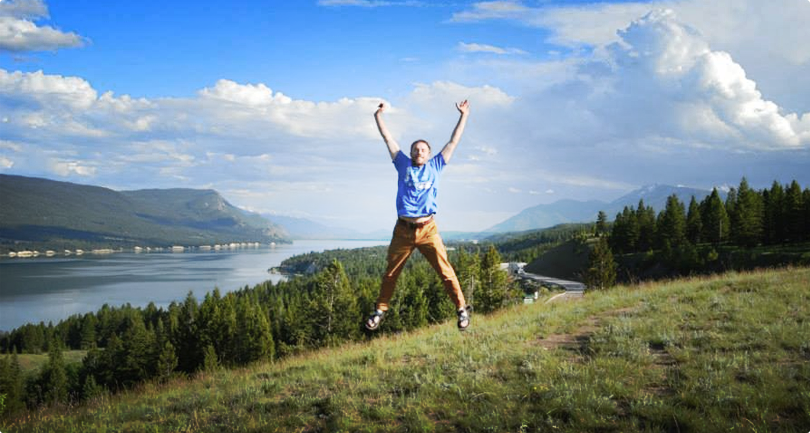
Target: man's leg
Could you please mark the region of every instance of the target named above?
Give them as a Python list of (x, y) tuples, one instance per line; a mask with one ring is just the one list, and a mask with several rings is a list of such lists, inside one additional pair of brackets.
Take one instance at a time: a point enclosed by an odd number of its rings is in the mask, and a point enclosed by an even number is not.
[(445, 290), (459, 310), (466, 308), (466, 303), (464, 295), (457, 277), (452, 266), (449, 262), (446, 249), (438, 232), (435, 222), (431, 223), (420, 229), (417, 235), (416, 245), (420, 252), (428, 261), (442, 279)]
[(410, 229), (404, 225), (398, 222), (394, 230), (391, 242), (389, 246), (387, 257), (387, 268), (382, 278), (381, 289), (376, 304), (377, 309), (384, 312), (388, 310), (388, 304), (393, 295), (397, 280), (400, 274), (404, 268), (405, 264), (415, 248), (414, 241), (414, 230)]

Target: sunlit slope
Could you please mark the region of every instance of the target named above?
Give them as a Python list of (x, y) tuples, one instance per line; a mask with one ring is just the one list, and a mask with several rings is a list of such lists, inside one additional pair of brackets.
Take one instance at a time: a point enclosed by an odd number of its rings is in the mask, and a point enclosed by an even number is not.
[(604, 293), (590, 293), (578, 300), (515, 306), (489, 316), (475, 315), (471, 330), (460, 334), (450, 322), (413, 332), (330, 349), (235, 371), (205, 373), (191, 381), (179, 380), (163, 385), (152, 385), (71, 410), (53, 409), (35, 413), (28, 419), (3, 426), (0, 431), (168, 431), (450, 431), (562, 431), (567, 432), (670, 431), (693, 432), (735, 431), (806, 432), (810, 416), (810, 268), (743, 273), (618, 288)]

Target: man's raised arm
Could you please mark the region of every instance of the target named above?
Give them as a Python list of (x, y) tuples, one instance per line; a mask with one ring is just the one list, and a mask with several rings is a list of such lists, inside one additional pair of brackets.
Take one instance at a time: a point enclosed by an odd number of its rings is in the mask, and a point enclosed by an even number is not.
[(460, 117), (449, 142), (444, 147), (441, 152), (446, 164), (448, 163), (452, 156), (456, 147), (460, 140), (464, 130), (469, 112), (469, 105), (467, 99), (459, 103), (456, 103), (456, 107), (460, 113)]
[(378, 129), (387, 146), (391, 158), (393, 161), (400, 150), (399, 144), (396, 141), (391, 135), (386, 126), (382, 118), (382, 114), (384, 110), (384, 104), (380, 103), (374, 115)]

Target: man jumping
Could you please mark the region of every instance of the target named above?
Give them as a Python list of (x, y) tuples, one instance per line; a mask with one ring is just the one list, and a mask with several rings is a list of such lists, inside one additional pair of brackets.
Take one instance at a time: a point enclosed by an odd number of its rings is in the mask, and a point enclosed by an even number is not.
[(375, 311), (370, 315), (365, 324), (367, 329), (376, 330), (381, 322), (392, 298), (397, 280), (413, 250), (417, 248), (442, 278), (444, 287), (458, 311), (458, 329), (465, 330), (470, 324), (469, 307), (466, 302), (457, 277), (447, 257), (447, 253), (434, 220), (434, 215), (437, 211), (437, 188), (440, 175), (444, 167), (450, 160), (460, 140), (464, 130), (469, 111), (469, 105), (466, 100), (456, 104), (460, 117), (449, 141), (437, 155), (430, 159), (431, 149), (427, 141), (421, 139), (412, 143), (410, 149), (410, 158), (405, 154), (387, 129), (383, 120), (384, 105), (380, 104), (374, 115), (378, 129), (387, 146), (392, 161), (398, 173), (398, 187), (396, 199), (398, 218), (389, 247), (387, 257), (388, 265), (382, 280), (380, 295), (377, 300)]

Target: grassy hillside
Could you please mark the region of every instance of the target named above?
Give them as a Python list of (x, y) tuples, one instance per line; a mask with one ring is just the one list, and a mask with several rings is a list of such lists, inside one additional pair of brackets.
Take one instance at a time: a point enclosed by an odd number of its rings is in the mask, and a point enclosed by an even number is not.
[(525, 266), (525, 270), (528, 272), (551, 277), (578, 281), (582, 281), (582, 271), (587, 268), (590, 251), (589, 246), (577, 240), (569, 240), (551, 249)]
[(184, 189), (148, 190), (119, 192), (105, 188), (20, 176), (0, 175), (0, 196), (4, 205), (0, 208), (0, 250), (17, 250), (40, 248), (61, 249), (132, 246), (139, 244), (143, 246), (199, 245), (230, 242), (267, 242), (284, 240), (287, 236), (283, 229), (256, 215), (248, 215), (231, 205), (215, 191)]
[(476, 314), (471, 330), (460, 334), (451, 322), (410, 333), (381, 338), (242, 369), (201, 374), (194, 379), (146, 385), (137, 390), (98, 400), (84, 407), (46, 409), (0, 425), (0, 432), (86, 432), (103, 431), (154, 432), (359, 431), (632, 432), (718, 432), (722, 431), (805, 432), (810, 426), (810, 268), (791, 268), (623, 287), (569, 301), (516, 306), (485, 317)]
[[(49, 357), (48, 353), (42, 354), (21, 354), (17, 355), (22, 372), (39, 372), (43, 366), (48, 363)], [(66, 364), (80, 364), (88, 352), (85, 350), (69, 350), (62, 353)], [(0, 359), (10, 359), (12, 355), (4, 354), (0, 354)]]

